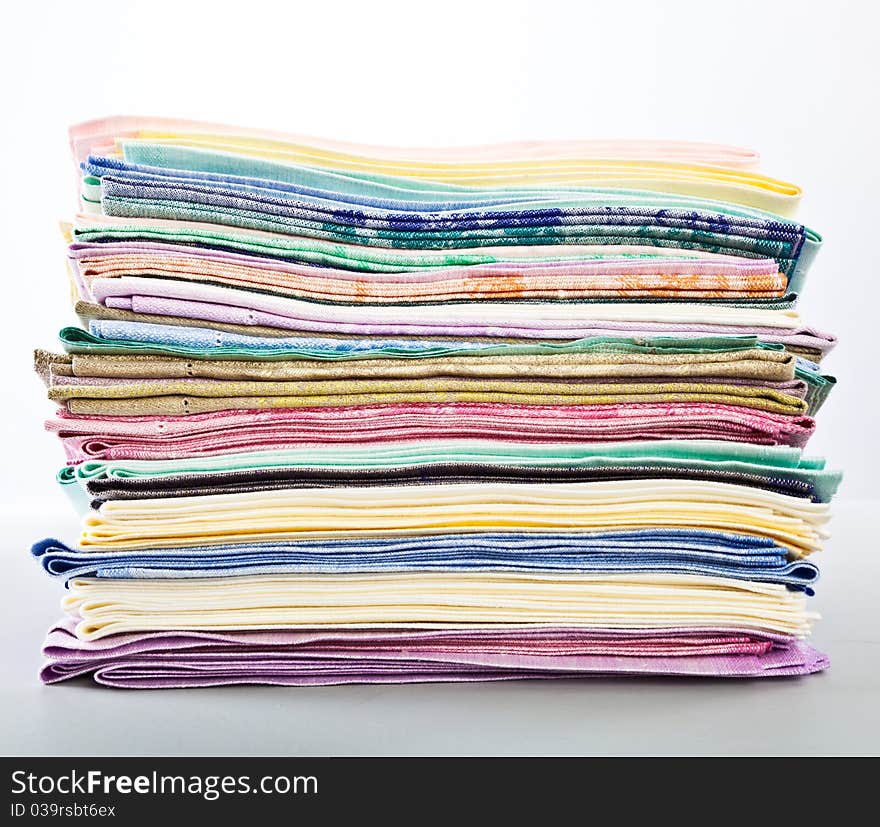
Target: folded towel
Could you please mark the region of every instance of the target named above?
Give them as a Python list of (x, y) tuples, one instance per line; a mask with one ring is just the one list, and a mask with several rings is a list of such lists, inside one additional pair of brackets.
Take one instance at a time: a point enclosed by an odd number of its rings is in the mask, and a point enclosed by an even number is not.
[(126, 275), (112, 278), (96, 278), (89, 284), (91, 295), (82, 298), (111, 308), (151, 314), (184, 315), (182, 309), (192, 310), (191, 318), (300, 329), (334, 329), (338, 332), (378, 334), (479, 335), (486, 329), (501, 328), (512, 332), (499, 335), (519, 335), (518, 330), (541, 329), (543, 338), (554, 334), (557, 338), (584, 338), (592, 334), (575, 332), (590, 329), (600, 321), (623, 322), (648, 321), (657, 323), (727, 325), (788, 330), (798, 327), (800, 320), (795, 311), (694, 304), (665, 303), (454, 302), (444, 303), (443, 324), (438, 324), (436, 307), (430, 305), (374, 306), (363, 307), (340, 304), (324, 304), (217, 285), (196, 282)]
[[(786, 360), (777, 351), (790, 352), (782, 342), (769, 342), (754, 334), (659, 336), (595, 336), (573, 340), (518, 340), (483, 337), (474, 338), (313, 336), (248, 336), (217, 329), (104, 320), (91, 321), (88, 330), (68, 326), (59, 331), (59, 339), (68, 355), (142, 355), (203, 360), (288, 361), (347, 361), (361, 359), (393, 359), (424, 360), (472, 357), (489, 358), (495, 357), (515, 361), (523, 357), (568, 357), (584, 363), (638, 363), (652, 358), (717, 361), (747, 357), (746, 351), (761, 351), (759, 358)], [(827, 339), (829, 349), (834, 343)]]
[(334, 380), (307, 382), (231, 382), (177, 379), (113, 384), (108, 380), (101, 384), (58, 384), (48, 389), (48, 399), (64, 403), (72, 413), (108, 415), (181, 415), (239, 409), (357, 406), (389, 404), (467, 402), (531, 405), (607, 405), (631, 403), (685, 403), (700, 402), (733, 405), (785, 415), (809, 414), (805, 384), (796, 383), (794, 387), (777, 389), (765, 383), (757, 385), (700, 382), (586, 383), (479, 379), (373, 380)]
[(90, 459), (172, 459), (242, 453), (254, 450), (281, 450), (309, 445), (380, 444), (394, 441), (465, 438), (511, 440), (526, 444), (677, 439), (710, 439), (762, 445), (804, 446), (815, 428), (815, 421), (807, 417), (777, 415), (736, 406), (692, 403), (577, 406), (540, 406), (453, 403), (438, 405), (414, 404), (364, 407), (277, 409), (226, 411), (177, 417), (169, 416), (116, 417), (82, 416), (60, 409), (56, 417), (46, 422), (46, 428), (59, 436), (70, 464)]
[[(394, 273), (420, 269), (507, 263), (526, 258), (532, 261), (578, 261), (592, 256), (594, 248), (638, 246), (763, 259), (772, 258), (787, 281), (786, 293), (800, 294), (807, 270), (821, 243), (821, 238), (809, 228), (771, 216), (743, 220), (717, 211), (695, 212), (693, 203), (684, 210), (670, 209), (682, 217), (663, 218), (667, 205), (642, 218), (637, 210), (631, 215), (598, 220), (604, 223), (558, 228), (553, 232), (541, 227), (530, 236), (527, 229), (504, 228), (496, 231), (475, 231), (427, 248), (393, 246), (395, 240), (342, 235), (315, 229), (309, 238), (298, 227), (296, 234), (272, 231), (279, 228), (270, 220), (233, 218), (247, 227), (229, 226), (215, 222), (225, 217), (214, 210), (203, 216), (182, 210), (133, 217), (79, 214), (72, 227), (73, 243), (115, 243), (126, 242), (195, 245), (254, 256), (362, 272)], [(601, 208), (602, 215), (617, 211)], [(715, 211), (724, 205), (712, 205)]]
[(45, 662), (40, 677), (47, 684), (90, 674), (98, 684), (120, 688), (163, 688), (242, 684), (315, 685), (354, 683), (402, 683), (581, 677), (605, 674), (681, 675), (719, 677), (767, 677), (808, 674), (828, 667), (828, 658), (805, 644), (787, 637), (731, 629), (639, 631), (591, 630), (572, 628), (528, 628), (449, 630), (351, 630), (202, 632), (190, 631), (128, 633), (84, 641), (75, 636), (73, 621), (65, 619), (50, 629), (43, 646)]
[(804, 325), (794, 308), (822, 238), (790, 217), (801, 195), (798, 187), (754, 172), (755, 154), (729, 147), (665, 142), (565, 142), (401, 151), (171, 119), (111, 118), (72, 128), (83, 212), (64, 228), (72, 301), (87, 330), (62, 330), (63, 354), (36, 351), (34, 365), (60, 411), (46, 426), (59, 435), (70, 462), (57, 477), (84, 515), (77, 547), (46, 539), (31, 550), (45, 572), (64, 581), (67, 618), (49, 630), (41, 678), (50, 683), (81, 675), (118, 687), (208, 686), (227, 683), (314, 684), (570, 677), (604, 674), (763, 676), (808, 674), (828, 667), (828, 658), (803, 643), (818, 615), (806, 609), (819, 569), (804, 558), (822, 548), (839, 474), (800, 452), (835, 381), (818, 367), (836, 339)]
[(602, 478), (674, 477), (705, 478), (723, 474), (742, 484), (782, 488), (788, 493), (828, 503), (836, 491), (842, 475), (826, 469), (824, 459), (803, 457), (797, 449), (708, 441), (669, 441), (591, 444), (551, 443), (533, 445), (511, 442), (479, 440), (430, 440), (399, 442), (388, 445), (336, 446), (242, 453), (236, 455), (168, 460), (91, 460), (62, 469), (57, 476), (61, 483), (81, 482), (91, 494), (107, 498), (107, 492), (117, 489), (137, 492), (141, 486), (174, 492), (176, 488), (202, 485), (210, 492), (213, 485), (220, 494), (228, 483), (259, 480), (307, 484), (311, 478), (317, 485), (321, 480), (346, 479), (345, 472), (355, 480), (374, 471), (377, 483), (408, 468), (414, 481), (430, 481), (434, 472), (458, 473), (465, 481), (495, 472), (500, 475), (517, 471), (543, 478), (571, 472), (565, 479), (578, 480), (578, 472)]
[(268, 542), (108, 552), (74, 550), (52, 538), (34, 544), (32, 552), (48, 574), (68, 580), (85, 577), (116, 578), (202, 578), (265, 574), (454, 571), (488, 572), (500, 571), (575, 572), (649, 572), (695, 574), (777, 583), (812, 594), (812, 586), (818, 578), (818, 567), (805, 560), (788, 561), (787, 550), (767, 538), (711, 531), (657, 529), (575, 535), (550, 533), (538, 535), (507, 533), (432, 535), (419, 538)]
[(170, 379), (193, 378), (233, 381), (449, 377), (595, 379), (610, 377), (729, 378), (781, 382), (795, 379), (797, 357), (782, 350), (755, 348), (705, 353), (675, 353), (577, 352), (546, 355), (456, 355), (420, 358), (370, 358), (339, 360), (305, 360), (190, 359), (148, 354), (54, 354), (38, 351), (36, 367), (56, 376), (117, 379)]
[(805, 596), (782, 585), (688, 574), (609, 573), (420, 572), (355, 574), (279, 575), (154, 580), (74, 578), (62, 602), (63, 609), (77, 618), (76, 635), (85, 640), (131, 631), (197, 629), (216, 630), (429, 625), (460, 626), (506, 623), (595, 628), (738, 627), (804, 638), (817, 616), (806, 610)]
[(84, 518), (80, 545), (98, 550), (127, 549), (271, 540), (383, 536), (396, 537), (443, 533), (477, 533), (486, 531), (561, 532), (575, 533), (621, 529), (676, 527), (733, 531), (773, 538), (797, 557), (820, 549), (828, 516), (828, 505), (746, 486), (691, 480), (636, 480), (632, 481), (543, 484), (512, 483), (440, 484), (429, 486), (386, 486), (288, 490), (157, 499), (108, 501)]
[(91, 280), (125, 275), (163, 277), (219, 284), (320, 301), (347, 303), (422, 303), (469, 300), (549, 299), (561, 300), (674, 298), (716, 300), (751, 299), (764, 301), (784, 296), (788, 281), (772, 259), (754, 259), (731, 256), (714, 256), (674, 250), (653, 252), (646, 248), (628, 247), (596, 248), (593, 256), (580, 261), (542, 263), (524, 260), (508, 264), (477, 265), (385, 274), (319, 267), (183, 245), (129, 242), (125, 243), (78, 243), (70, 246), (71, 268), (88, 296)]
[[(711, 145), (677, 142), (591, 141), (515, 144), (488, 147), (408, 149), (357, 145), (291, 135), (259, 133), (234, 127), (163, 119), (125, 117), (84, 123), (70, 129), (75, 158), (83, 162), (91, 155), (121, 156), (125, 161), (160, 168), (205, 170), (226, 175), (247, 175), (274, 180), (301, 180), (305, 175), (331, 169), (345, 174), (351, 192), (369, 191), (392, 179), (413, 190), (436, 188), (439, 181), (454, 189), (501, 186), (594, 185), (711, 197), (731, 202), (750, 204), (788, 215), (799, 201), (799, 188), (746, 170), (754, 165), (757, 157), (749, 151)], [(345, 189), (337, 182), (335, 190)]]
[[(418, 340), (430, 348), (447, 346), (449, 342), (466, 338), (468, 342), (533, 346), (537, 343), (554, 346), (584, 339), (627, 337), (650, 338), (673, 336), (681, 338), (728, 337), (756, 336), (762, 344), (781, 345), (788, 351), (818, 362), (835, 346), (837, 337), (799, 324), (793, 328), (769, 327), (699, 322), (636, 322), (600, 320), (586, 323), (581, 332), (570, 336), (559, 335), (556, 330), (519, 329), (517, 334), (493, 328), (484, 328), (476, 333), (439, 335), (435, 332), (418, 334)], [(140, 313), (76, 300), (74, 310), (91, 332), (87, 334), (73, 327), (62, 330), (62, 343), (69, 352), (86, 352), (95, 345), (91, 338), (105, 325), (124, 325), (142, 329), (163, 329), (161, 345), (180, 348), (178, 355), (194, 355), (183, 351), (195, 337), (226, 337), (259, 338), (265, 341), (280, 340), (282, 350), (294, 339), (314, 339), (314, 331), (212, 321), (209, 328), (198, 326), (200, 320), (178, 316)], [(329, 328), (321, 331), (321, 339), (343, 345), (347, 342), (379, 339), (376, 333), (358, 335)], [(383, 335), (382, 340), (411, 345), (414, 337), (398, 333)], [(112, 334), (103, 337), (113, 340)], [(109, 342), (102, 350), (112, 346)], [(218, 346), (225, 340), (220, 338)]]
[[(443, 463), (429, 466), (404, 466), (387, 469), (267, 469), (225, 472), (218, 474), (189, 474), (152, 478), (133, 478), (86, 481), (84, 487), (90, 498), (88, 505), (94, 509), (109, 501), (206, 496), (216, 494), (253, 493), (306, 488), (433, 485), (455, 483), (550, 483), (685, 479), (745, 485), (773, 492), (817, 501), (821, 499), (820, 491), (810, 483), (710, 468), (677, 468), (663, 469), (641, 465), (612, 466), (594, 470), (551, 466), (536, 467), (515, 465), (496, 466), (477, 463)], [(73, 502), (82, 504), (83, 497), (74, 491)]]
[[(102, 174), (99, 198), (102, 215), (122, 218), (166, 220), (279, 234), (298, 239), (295, 247), (287, 245), (286, 250), (303, 249), (301, 256), (291, 251), (289, 257), (328, 265), (333, 259), (326, 242), (389, 250), (444, 250), (536, 245), (545, 247), (544, 255), (553, 255), (554, 246), (645, 245), (674, 241), (676, 246), (712, 253), (774, 257), (785, 278), (794, 274), (809, 231), (801, 225), (763, 214), (737, 214), (722, 204), (654, 198), (599, 190), (579, 193), (530, 191), (520, 203), (509, 193), (501, 194), (507, 203), (438, 210), (435, 203), (411, 202), (405, 212), (349, 204), (330, 193), (319, 200), (281, 192), (262, 181), (248, 181), (246, 191), (206, 179), (182, 179), (152, 174), (114, 171)], [(370, 257), (363, 251), (352, 251), (335, 266), (346, 269), (371, 271), (405, 261), (405, 257)], [(802, 279), (784, 278), (782, 288), (798, 293)]]
[(270, 146), (284, 145), (304, 151), (307, 147), (326, 153), (381, 159), (444, 161), (606, 158), (630, 158), (713, 165), (748, 170), (757, 167), (759, 156), (755, 151), (746, 148), (703, 142), (651, 140), (576, 140), (508, 142), (495, 144), (416, 148), (383, 146), (344, 142), (311, 136), (180, 119), (134, 116), (114, 116), (79, 123), (70, 127), (69, 134), (71, 149), (77, 162), (83, 162), (97, 147), (106, 146), (109, 150), (119, 138), (168, 137), (172, 134), (180, 136), (197, 136), (200, 144), (218, 140), (225, 141), (234, 136), (236, 142), (258, 147), (268, 142)]

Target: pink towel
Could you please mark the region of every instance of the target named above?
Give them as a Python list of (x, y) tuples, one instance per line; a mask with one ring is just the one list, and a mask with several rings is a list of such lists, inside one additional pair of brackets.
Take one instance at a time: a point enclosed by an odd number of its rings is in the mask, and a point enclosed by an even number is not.
[(225, 411), (187, 416), (108, 417), (76, 415), (63, 410), (45, 426), (60, 436), (70, 463), (91, 459), (171, 459), (194, 456), (288, 448), (311, 444), (376, 443), (391, 441), (450, 438), (500, 439), (527, 442), (604, 442), (614, 440), (685, 439), (715, 439), (771, 445), (804, 446), (815, 428), (814, 420), (805, 416), (786, 416), (719, 404), (627, 404), (584, 406), (544, 406), (477, 403), (410, 404), (317, 408)]

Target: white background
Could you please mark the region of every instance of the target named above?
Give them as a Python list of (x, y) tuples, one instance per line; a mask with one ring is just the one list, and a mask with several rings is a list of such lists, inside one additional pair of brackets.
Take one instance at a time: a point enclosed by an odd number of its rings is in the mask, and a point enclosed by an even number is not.
[[(26, 539), (71, 530), (67, 503), (51, 481), (63, 455), (40, 424), (52, 410), (29, 366), (34, 346), (54, 347), (57, 329), (71, 322), (57, 222), (75, 211), (74, 171), (67, 151), (65, 127), (80, 120), (112, 114), (155, 114), (244, 124), (363, 142), (430, 145), (538, 138), (630, 137), (705, 140), (749, 146), (761, 151), (767, 173), (802, 184), (806, 194), (799, 218), (825, 236), (825, 245), (810, 273), (800, 309), (807, 322), (840, 335), (841, 343), (823, 367), (841, 380), (819, 417), (819, 429), (809, 447), (846, 471), (841, 505), (870, 515), (869, 499), (877, 497), (877, 434), (878, 252), (880, 241), (877, 90), (880, 71), (877, 4), (866, 2), (651, 2), (447, 1), (437, 2), (262, 2), (98, 2), (87, 3), (6, 3), (0, 52), (2, 75), (3, 257), (6, 309), (3, 330), (3, 510), (16, 544), (4, 550), (22, 569), (14, 590), (45, 626), (55, 610), (57, 592), (24, 560)], [(830, 553), (855, 563), (876, 554), (876, 535), (848, 527), (846, 549), (835, 543)], [(12, 639), (28, 671), (34, 669), (37, 639)]]

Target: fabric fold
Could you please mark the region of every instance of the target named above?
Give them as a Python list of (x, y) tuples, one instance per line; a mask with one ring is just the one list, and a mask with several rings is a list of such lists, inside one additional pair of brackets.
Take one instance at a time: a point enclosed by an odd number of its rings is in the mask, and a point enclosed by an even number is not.
[(809, 606), (841, 473), (802, 451), (837, 380), (819, 366), (837, 339), (805, 323), (796, 308), (823, 237), (793, 217), (801, 188), (758, 171), (755, 152), (723, 145), (668, 141), (564, 141), (440, 148), (381, 147), (179, 119), (125, 116), (90, 121), (70, 128), (82, 212), (63, 226), (69, 296), (82, 325), (59, 331), (62, 352), (34, 351), (34, 367), (57, 411), (45, 428), (57, 436), (67, 458), (56, 479), (82, 517), (76, 545), (50, 538), (33, 544), (31, 556), (63, 588), (63, 618), (48, 631), (41, 680), (55, 684), (79, 677), (117, 688), (481, 681), (647, 675), (754, 678), (805, 675), (828, 668), (828, 658), (805, 643), (818, 616)]
[(582, 535), (495, 533), (466, 536), (452, 534), (391, 540), (386, 539), (267, 542), (108, 552), (75, 550), (52, 538), (34, 544), (31, 552), (48, 574), (66, 580), (84, 577), (127, 579), (201, 578), (272, 574), (452, 571), (623, 572), (647, 572), (697, 574), (776, 583), (811, 594), (819, 574), (817, 566), (804, 559), (790, 560), (785, 549), (766, 538), (722, 532), (665, 529), (657, 530), (602, 532)]
[(301, 489), (142, 500), (111, 500), (84, 517), (79, 545), (96, 549), (170, 547), (188, 543), (257, 542), (266, 540), (425, 535), (441, 533), (478, 533), (483, 531), (564, 532), (572, 533), (618, 529), (676, 527), (736, 531), (775, 539), (798, 557), (818, 550), (827, 534), (828, 506), (801, 498), (729, 483), (663, 479), (579, 483), (521, 483), (439, 484), (428, 486), (335, 487), (326, 489)]
[(168, 688), (239, 684), (320, 685), (352, 683), (399, 683), (580, 677), (607, 674), (733, 677), (776, 677), (809, 674), (828, 667), (828, 658), (798, 640), (736, 629), (695, 631), (676, 629), (630, 633), (620, 630), (587, 630), (562, 627), (538, 629), (399, 630), (197, 632), (187, 631), (120, 634), (85, 642), (76, 637), (70, 620), (63, 620), (50, 629), (42, 649), (46, 660), (40, 675), (46, 684), (89, 675), (99, 684), (120, 688)]
[(816, 425), (810, 417), (771, 414), (737, 406), (686, 403), (577, 406), (539, 406), (451, 403), (436, 405), (418, 404), (363, 407), (236, 410), (180, 417), (170, 416), (107, 417), (74, 415), (62, 408), (45, 426), (60, 438), (70, 463), (79, 463), (88, 459), (165, 459), (245, 453), (254, 450), (281, 450), (300, 446), (384, 444), (405, 440), (459, 438), (514, 440), (525, 444), (564, 443), (675, 439), (712, 439), (760, 445), (805, 446)]

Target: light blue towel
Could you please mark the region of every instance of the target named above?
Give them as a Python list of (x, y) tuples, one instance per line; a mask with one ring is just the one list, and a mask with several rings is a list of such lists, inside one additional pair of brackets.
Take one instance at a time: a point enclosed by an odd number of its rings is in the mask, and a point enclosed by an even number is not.
[(818, 578), (818, 567), (805, 560), (788, 561), (785, 550), (767, 538), (703, 530), (651, 529), (647, 530), (580, 534), (540, 534), (502, 533), (438, 535), (398, 539), (351, 539), (198, 546), (105, 553), (75, 550), (52, 538), (36, 543), (31, 550), (48, 574), (68, 580), (84, 576), (135, 579), (241, 576), (261, 574), (414, 571), (498, 571), (643, 572), (700, 574), (782, 584), (813, 595), (811, 586)]

